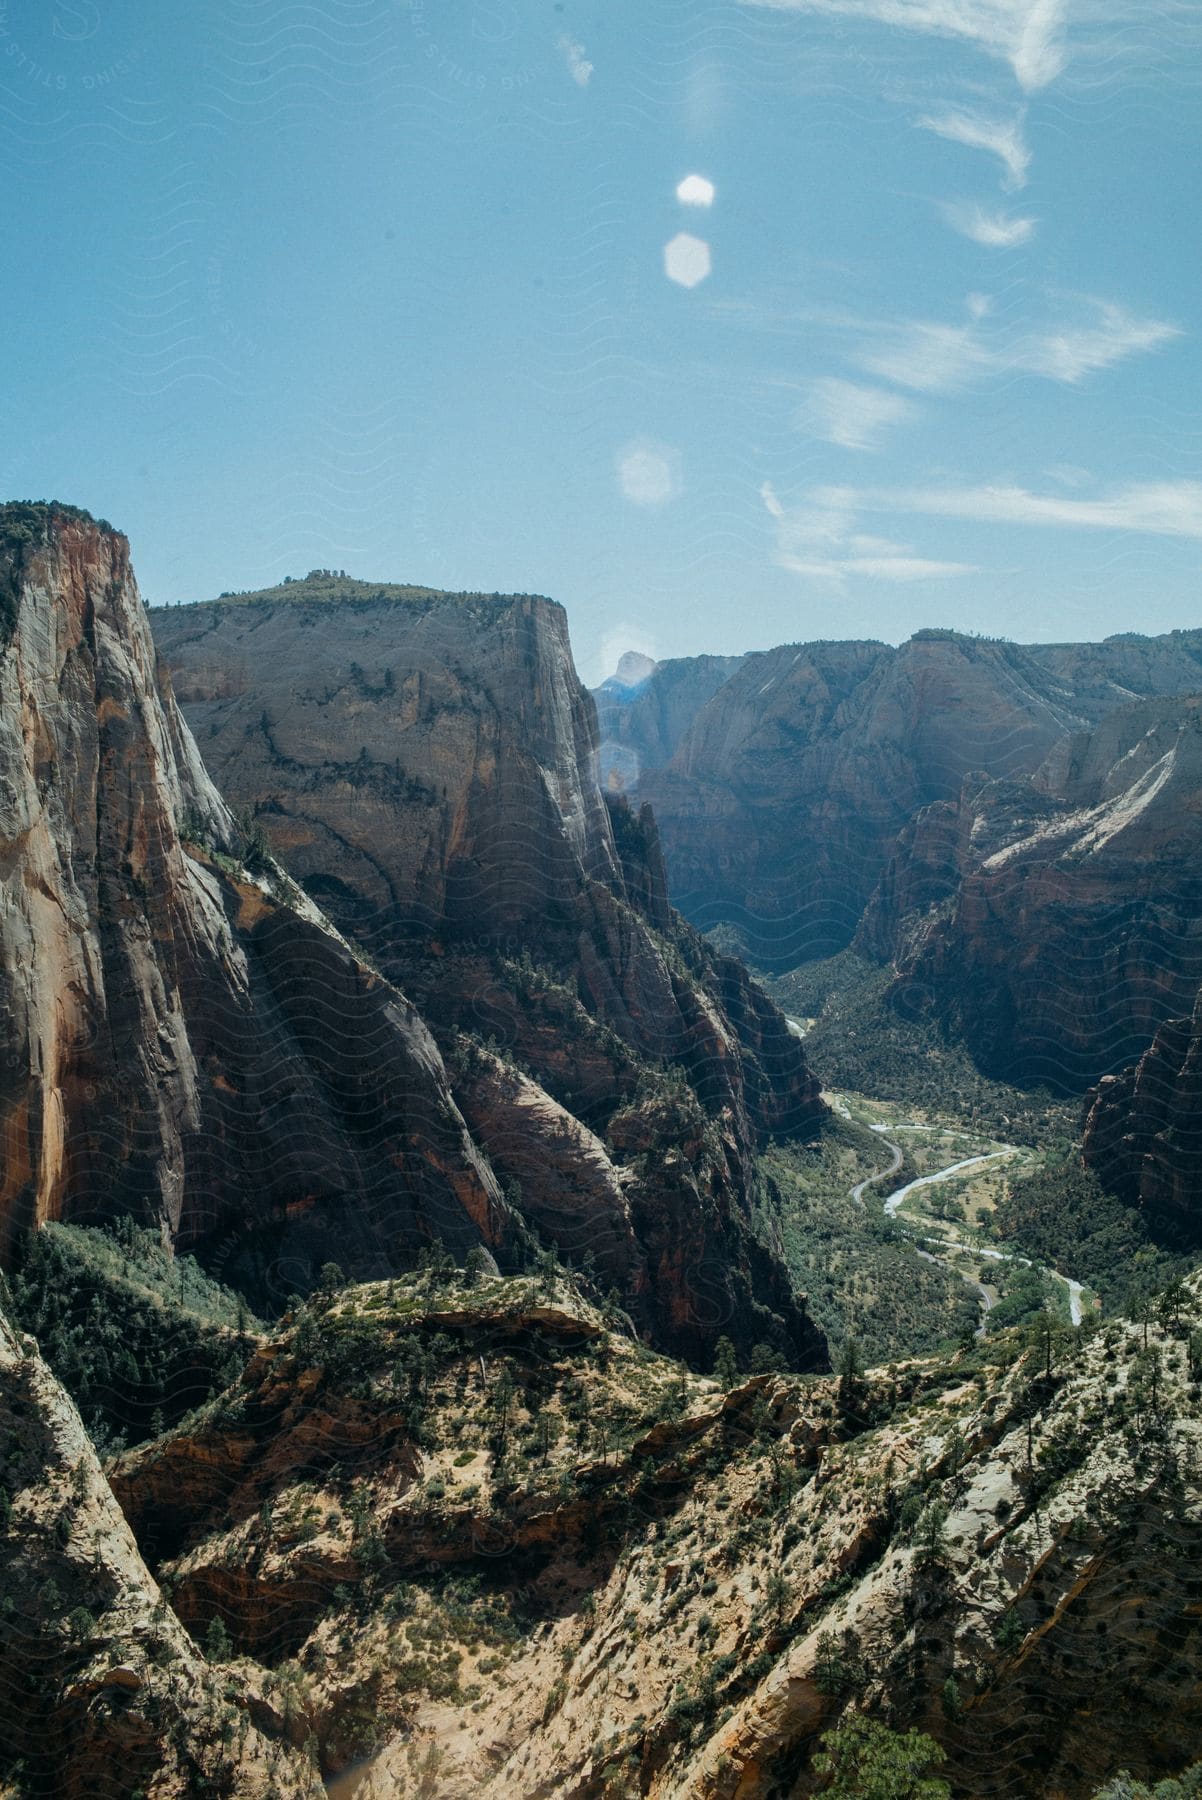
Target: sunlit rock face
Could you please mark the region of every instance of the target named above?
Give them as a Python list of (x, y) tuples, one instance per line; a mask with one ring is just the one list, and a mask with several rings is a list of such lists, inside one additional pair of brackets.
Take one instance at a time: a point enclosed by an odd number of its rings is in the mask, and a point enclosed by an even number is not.
[(0, 1111), (4, 1145), (0, 1207), (4, 1239), (47, 1219), (87, 1220), (124, 1211), (157, 1223), (172, 1242), (212, 1248), (232, 1233), (231, 1274), (256, 1233), (263, 1280), (305, 1286), (313, 1260), (335, 1253), (351, 1267), (380, 1268), (438, 1234), (461, 1246), (501, 1237), (499, 1198), (454, 1106), (436, 1044), (404, 997), (361, 963), (316, 908), (267, 860), (249, 857), (241, 831), (210, 782), (166, 682), (158, 685), (153, 643), (123, 537), (68, 508), (0, 508), (0, 586), (6, 626), (0, 653)]

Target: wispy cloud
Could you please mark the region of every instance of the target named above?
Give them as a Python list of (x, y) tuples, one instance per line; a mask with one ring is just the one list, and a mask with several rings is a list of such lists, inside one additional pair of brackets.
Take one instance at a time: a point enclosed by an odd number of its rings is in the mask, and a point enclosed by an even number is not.
[(859, 512), (921, 514), (985, 523), (1131, 532), (1202, 540), (1202, 481), (1184, 480), (1129, 483), (1090, 499), (1061, 494), (1039, 494), (1014, 485), (990, 485), (863, 490), (843, 487), (820, 489), (811, 496), (815, 509), (851, 518)]
[(1180, 329), (1166, 322), (1135, 317), (1122, 308), (1109, 303), (1095, 302), (1096, 322), (1062, 330), (1054, 330), (1035, 337), (1026, 346), (1019, 366), (1058, 381), (1072, 383), (1091, 373), (1109, 367), (1131, 355), (1156, 349), (1180, 335)]
[(1081, 302), (1084, 316), (1069, 323), (1040, 326), (1018, 332), (1005, 332), (981, 317), (963, 324), (908, 320), (892, 326), (864, 325), (867, 346), (853, 354), (853, 360), (869, 373), (918, 392), (951, 392), (991, 375), (1025, 373), (1067, 384), (1075, 384), (1090, 374), (1112, 367), (1130, 356), (1161, 348), (1181, 335), (1179, 327), (1167, 321), (1137, 317), (1115, 303), (1089, 297)]
[(973, 202), (943, 202), (940, 208), (948, 223), (963, 235), (983, 246), (997, 248), (1014, 248), (1028, 241), (1034, 232), (1036, 221), (1033, 217), (1008, 215), (990, 211)]
[(968, 42), (986, 53), (1009, 63), (1020, 86), (1029, 92), (1046, 86), (1060, 74), (1067, 60), (1067, 0), (742, 0), (742, 4), (807, 14), (861, 19), (899, 28)]
[(895, 392), (830, 377), (815, 381), (798, 417), (799, 424), (824, 440), (846, 448), (866, 451), (878, 448), (887, 429), (914, 413), (913, 403)]
[(932, 132), (945, 139), (992, 154), (1000, 160), (1005, 172), (1003, 186), (1010, 190), (1021, 189), (1026, 183), (1032, 158), (1024, 137), (1022, 113), (1011, 119), (1001, 119), (962, 108), (950, 108), (936, 114), (926, 114), (914, 121), (918, 128)]
[(587, 86), (594, 71), (594, 64), (587, 59), (585, 47), (565, 34), (559, 37), (558, 47), (565, 59), (569, 73), (577, 84), (582, 87)]
[(918, 556), (912, 546), (856, 530), (854, 490), (824, 489), (796, 508), (786, 508), (769, 482), (760, 491), (766, 509), (776, 524), (776, 565), (802, 577), (841, 587), (849, 577), (895, 582), (950, 578), (977, 573), (973, 565)]

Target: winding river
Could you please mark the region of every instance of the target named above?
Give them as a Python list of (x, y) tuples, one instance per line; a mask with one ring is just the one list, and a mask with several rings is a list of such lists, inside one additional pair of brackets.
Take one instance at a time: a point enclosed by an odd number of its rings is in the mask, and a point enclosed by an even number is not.
[[(951, 1264), (939, 1251), (967, 1254), (985, 1261), (1016, 1262), (1026, 1267), (1035, 1267), (1067, 1289), (1071, 1323), (1075, 1326), (1082, 1322), (1084, 1289), (1081, 1283), (1017, 1253), (966, 1244), (941, 1232), (934, 1232), (924, 1239), (931, 1249), (918, 1249), (919, 1255), (950, 1268)], [(884, 1202), (884, 1210), (890, 1218), (896, 1215), (908, 1196), (920, 1190), (952, 1179), (966, 1172), (1022, 1153), (1018, 1146), (1006, 1145), (997, 1150), (963, 1158), (944, 1168), (919, 1177), (890, 1194)], [(881, 1134), (884, 1146), (892, 1152), (893, 1160), (890, 1166), (860, 1181), (850, 1191), (850, 1197), (862, 1206), (865, 1188), (895, 1173), (904, 1159), (901, 1147), (886, 1134), (903, 1130), (936, 1129), (910, 1124), (888, 1125), (874, 1124), (871, 1128)], [(977, 1291), (985, 1315), (990, 1310), (993, 1300), (983, 1282), (951, 1269)], [(983, 1315), (978, 1335), (983, 1335), (986, 1321)], [(938, 1222), (922, 1220), (928, 1225)]]

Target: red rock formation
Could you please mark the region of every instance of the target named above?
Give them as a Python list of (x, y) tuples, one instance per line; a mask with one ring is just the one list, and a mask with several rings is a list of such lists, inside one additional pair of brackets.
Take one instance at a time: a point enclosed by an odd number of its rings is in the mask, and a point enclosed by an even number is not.
[(500, 1242), (505, 1222), (497, 1191), (453, 1105), (437, 1047), (407, 1001), (359, 960), (309, 901), (273, 866), (256, 859), (207, 777), (168, 688), (156, 688), (154, 649), (122, 536), (67, 508), (0, 509), (0, 583), (9, 629), (0, 657), (0, 1132), (0, 1230), (6, 1236), (50, 1218), (85, 1220), (125, 1210), (160, 1222), (166, 1236), (189, 1247), (236, 1234), (226, 1273), (246, 1257), (247, 1233), (261, 1232), (256, 1255), (297, 1259), (277, 1279), (304, 1286), (311, 1260), (333, 1254), (355, 1267), (379, 1268), (438, 1233), (452, 1243)]

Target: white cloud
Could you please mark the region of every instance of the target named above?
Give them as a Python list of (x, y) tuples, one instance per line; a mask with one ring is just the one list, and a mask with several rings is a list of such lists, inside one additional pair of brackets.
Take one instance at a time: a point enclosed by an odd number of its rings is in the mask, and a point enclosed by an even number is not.
[(1122, 308), (1108, 302), (1094, 301), (1097, 323), (1043, 333), (1026, 346), (1024, 366), (1033, 372), (1061, 382), (1074, 383), (1095, 370), (1104, 369), (1132, 354), (1155, 349), (1180, 335), (1180, 329), (1162, 321), (1135, 318)]
[(1085, 316), (1071, 323), (1039, 326), (1021, 332), (1003, 331), (976, 317), (971, 323), (955, 325), (926, 321), (906, 321), (888, 326), (867, 323), (861, 328), (870, 343), (852, 356), (858, 366), (875, 375), (919, 392), (951, 392), (991, 375), (1028, 374), (1071, 385), (1130, 356), (1158, 349), (1180, 336), (1180, 328), (1166, 321), (1137, 317), (1116, 304), (1092, 297), (1082, 300)]
[(862, 351), (854, 358), (862, 368), (900, 385), (921, 392), (946, 392), (965, 386), (973, 376), (979, 376), (989, 369), (992, 358), (975, 326), (913, 321), (886, 330), (878, 347)]
[(686, 205), (708, 208), (712, 204), (715, 194), (714, 184), (706, 178), (696, 174), (691, 174), (679, 182), (675, 191), (679, 202)]
[(581, 87), (587, 86), (594, 71), (594, 66), (586, 57), (585, 47), (565, 34), (558, 39), (558, 47), (564, 57), (571, 77)]
[(687, 288), (692, 288), (708, 277), (711, 271), (711, 255), (708, 243), (688, 233), (679, 233), (665, 246), (664, 255), (665, 272), (670, 280)]
[(916, 121), (918, 127), (960, 144), (993, 154), (1000, 160), (1005, 171), (1003, 186), (1011, 190), (1021, 189), (1026, 183), (1032, 157), (1024, 139), (1022, 113), (1010, 120), (988, 117), (963, 108), (949, 108), (940, 113), (924, 115)]
[(760, 495), (766, 509), (772, 517), (779, 519), (784, 516), (784, 509), (771, 482), (765, 481), (761, 486)]
[(849, 449), (870, 450), (877, 449), (886, 430), (909, 416), (914, 410), (913, 403), (895, 392), (831, 377), (816, 380), (811, 387), (809, 398), (799, 416), (799, 422), (820, 438)]
[(776, 565), (801, 577), (840, 586), (850, 577), (897, 582), (952, 578), (977, 572), (973, 565), (932, 559), (916, 555), (911, 546), (855, 530), (854, 489), (822, 489), (803, 506), (791, 510), (784, 507), (769, 482), (760, 490), (766, 509), (776, 522)]
[(986, 247), (1014, 248), (1028, 241), (1034, 232), (1037, 220), (1028, 216), (1015, 216), (987, 210), (975, 202), (944, 202), (941, 209), (948, 223), (966, 237)]
[(1009, 63), (1021, 88), (1028, 91), (1044, 87), (1059, 75), (1067, 62), (1066, 29), (1068, 0), (742, 0), (742, 4), (822, 16), (855, 18), (922, 33), (967, 41), (986, 53)]
[(683, 489), (680, 454), (671, 447), (640, 437), (628, 443), (616, 454), (615, 465), (620, 489), (626, 499), (639, 506), (657, 508), (676, 498)]
[(1017, 486), (991, 485), (883, 490), (820, 489), (813, 497), (815, 505), (877, 512), (926, 514), (984, 523), (1053, 526), (1202, 539), (1202, 481), (1131, 482), (1097, 498), (1085, 499), (1058, 494), (1037, 494)]

